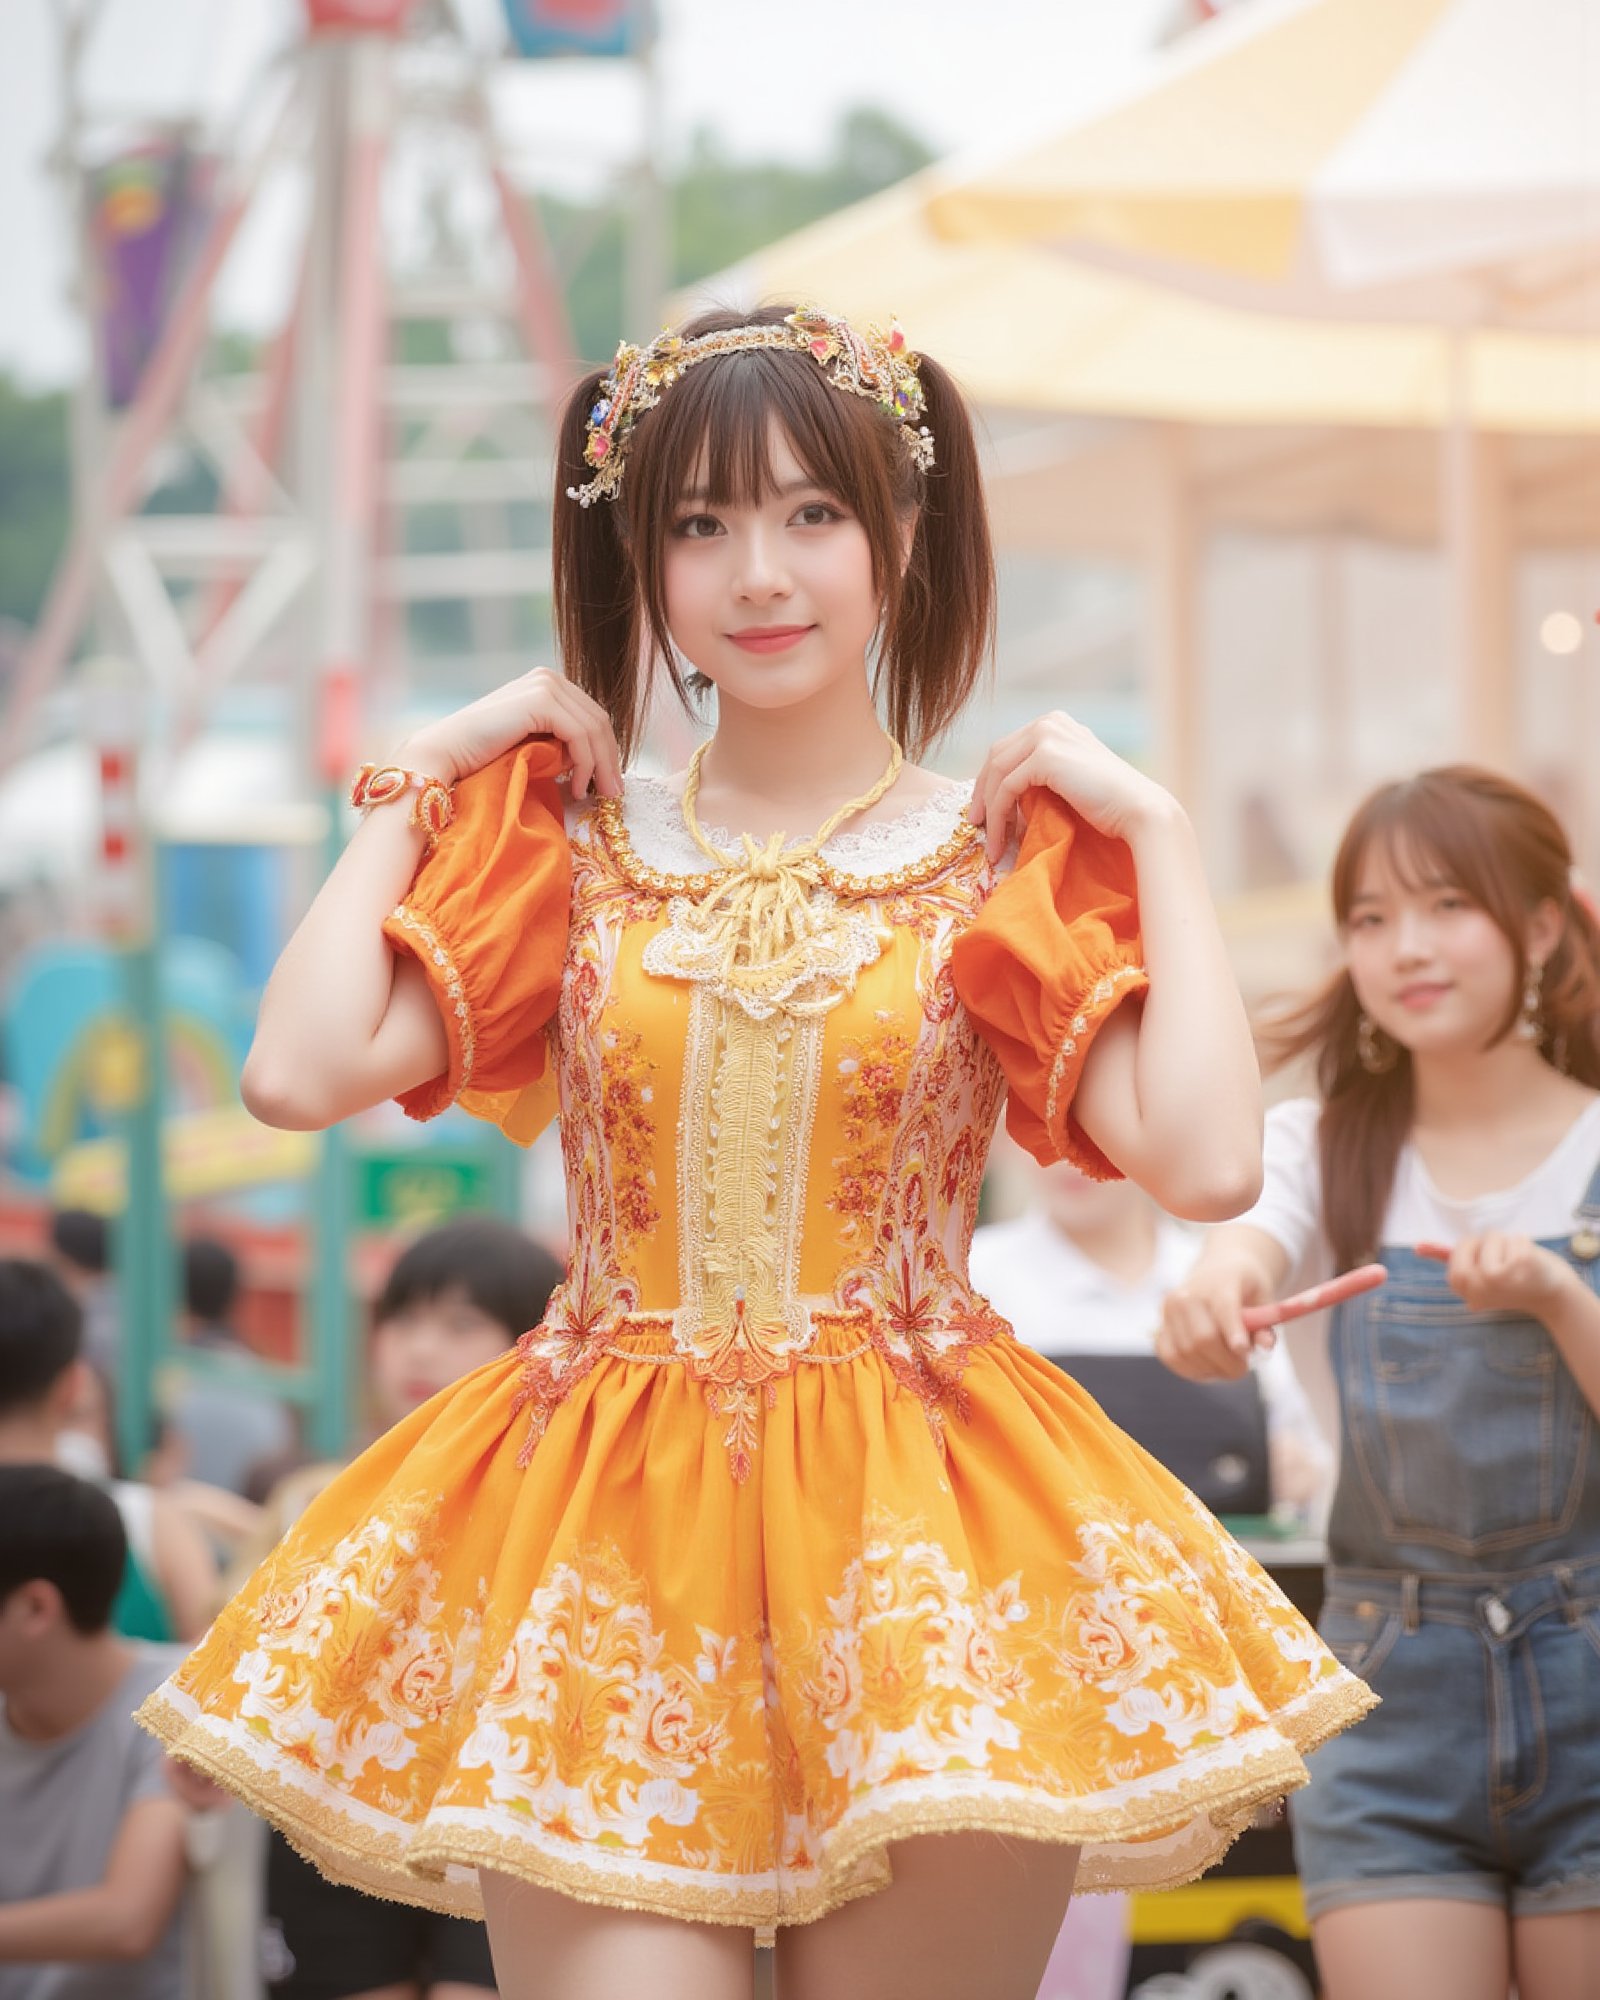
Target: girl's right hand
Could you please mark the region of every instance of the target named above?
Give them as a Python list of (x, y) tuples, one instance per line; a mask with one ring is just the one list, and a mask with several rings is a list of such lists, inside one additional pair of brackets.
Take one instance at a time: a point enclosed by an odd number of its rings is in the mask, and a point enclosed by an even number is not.
[(502, 686), (452, 714), (418, 730), (395, 752), (395, 761), (450, 784), (472, 774), (530, 736), (549, 735), (559, 740), (567, 754), (572, 797), (581, 798), (592, 783), (598, 795), (621, 796), (622, 784), (620, 757), (609, 717), (596, 701), (558, 674), (542, 667)]
[(1192, 1381), (1237, 1380), (1247, 1372), (1253, 1347), (1270, 1348), (1276, 1339), (1271, 1329), (1252, 1337), (1242, 1321), (1243, 1308), (1266, 1301), (1266, 1289), (1260, 1274), (1237, 1263), (1220, 1259), (1210, 1265), (1203, 1257), (1186, 1281), (1167, 1295), (1155, 1346), (1159, 1359), (1176, 1373)]

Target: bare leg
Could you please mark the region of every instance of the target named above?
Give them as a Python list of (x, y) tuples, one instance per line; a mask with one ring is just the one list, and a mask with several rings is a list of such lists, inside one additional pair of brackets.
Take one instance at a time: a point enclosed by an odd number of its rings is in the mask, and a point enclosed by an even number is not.
[(890, 1887), (846, 1905), (820, 1921), (780, 1930), (776, 1950), (778, 2000), (980, 2000), (1033, 2000), (1068, 1904), (1078, 1860), (1078, 1849), (987, 1834), (959, 1833), (912, 1838), (891, 1848), (893, 1879)]
[(1510, 1978), (1510, 1926), (1504, 1909), (1488, 1904), (1448, 1898), (1417, 1898), (1348, 1905), (1317, 1919), (1313, 1926), (1314, 1947), (1324, 1986), (1324, 2000), (1506, 2000)]
[(485, 2000), (485, 1996), (492, 1998), (493, 1990), (478, 1984), (453, 1981), (435, 1982), (428, 1987), (424, 2000)]
[(754, 1942), (750, 1931), (588, 1905), (493, 1871), (480, 1869), (479, 1877), (501, 2000), (664, 2000), (752, 2000)]
[(1521, 1917), (1513, 1920), (1513, 1952), (1519, 2000), (1568, 2000), (1568, 1996), (1600, 1994), (1600, 1910)]

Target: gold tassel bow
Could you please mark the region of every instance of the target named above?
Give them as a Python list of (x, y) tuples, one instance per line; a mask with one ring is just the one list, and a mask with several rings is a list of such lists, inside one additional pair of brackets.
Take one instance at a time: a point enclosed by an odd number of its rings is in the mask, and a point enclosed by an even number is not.
[(687, 826), (703, 851), (728, 871), (698, 903), (679, 897), (669, 907), (669, 925), (647, 947), (644, 966), (651, 972), (708, 984), (718, 995), (758, 1020), (780, 1011), (795, 1015), (819, 1014), (836, 1005), (850, 989), (858, 972), (879, 956), (888, 936), (864, 914), (843, 909), (825, 883), (819, 848), (839, 823), (883, 796), (902, 761), (897, 745), (886, 773), (870, 794), (837, 812), (813, 839), (790, 851), (781, 832), (760, 843), (742, 834), (742, 860), (722, 852), (705, 837), (694, 814), (701, 748), (692, 763), (682, 805)]

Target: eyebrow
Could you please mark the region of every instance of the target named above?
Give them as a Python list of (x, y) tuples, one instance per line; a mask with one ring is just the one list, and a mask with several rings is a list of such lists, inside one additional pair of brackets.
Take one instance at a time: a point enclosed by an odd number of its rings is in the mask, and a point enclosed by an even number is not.
[[(804, 478), (773, 489), (777, 498), (787, 498), (806, 491), (825, 492), (829, 490), (823, 482), (810, 478)], [(679, 504), (698, 503), (709, 503), (712, 497), (705, 488), (696, 487), (680, 493), (678, 497)]]

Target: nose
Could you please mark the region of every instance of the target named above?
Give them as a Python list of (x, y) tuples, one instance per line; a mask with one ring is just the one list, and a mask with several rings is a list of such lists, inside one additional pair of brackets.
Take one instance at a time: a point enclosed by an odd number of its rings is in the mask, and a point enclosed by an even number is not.
[(1394, 931), (1394, 950), (1396, 961), (1402, 964), (1414, 963), (1429, 957), (1429, 945), (1426, 919), (1422, 912), (1403, 906), (1398, 915)]
[(788, 595), (791, 585), (781, 546), (781, 532), (760, 521), (747, 524), (737, 539), (736, 593), (742, 599), (752, 602), (767, 602)]

